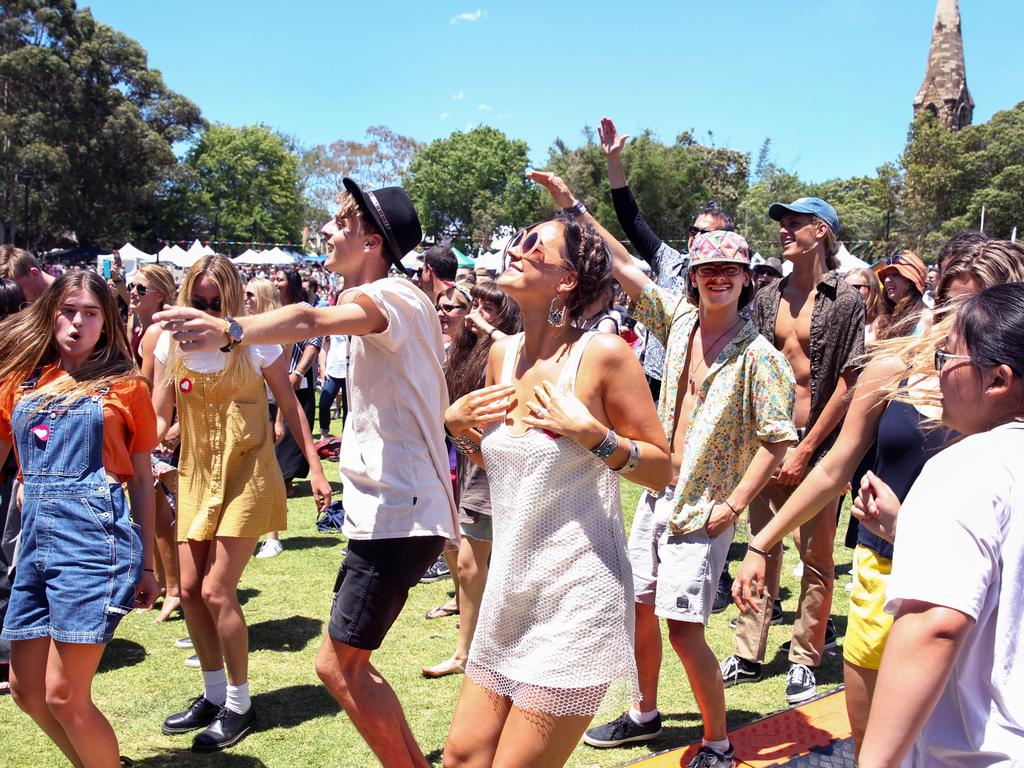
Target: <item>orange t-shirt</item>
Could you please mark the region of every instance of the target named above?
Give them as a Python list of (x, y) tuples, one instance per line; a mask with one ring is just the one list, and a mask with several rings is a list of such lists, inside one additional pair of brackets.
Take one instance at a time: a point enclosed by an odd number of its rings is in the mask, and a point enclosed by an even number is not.
[[(103, 398), (103, 436), (102, 459), (104, 468), (123, 482), (133, 477), (132, 453), (149, 453), (157, 446), (156, 417), (152, 405), (150, 391), (144, 380), (123, 380), (114, 384)], [(0, 439), (13, 442), (11, 419), (19, 398), (26, 394), (32, 395), (33, 390), (21, 391), (19, 381), (0, 390)], [(43, 369), (37, 389), (67, 374), (54, 364)]]

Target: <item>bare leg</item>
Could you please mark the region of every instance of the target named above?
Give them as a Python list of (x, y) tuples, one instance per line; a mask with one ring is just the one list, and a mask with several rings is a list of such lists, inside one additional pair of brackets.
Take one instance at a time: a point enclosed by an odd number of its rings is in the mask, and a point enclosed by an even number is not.
[(482, 687), (467, 677), (463, 682), (444, 749), (443, 768), (489, 768), (493, 763), (503, 728), (512, 706), (510, 700)]
[(862, 745), (870, 710), (871, 702), (878, 674), (878, 670), (869, 669), (844, 661), (844, 672), (845, 694), (848, 716), (854, 741), (855, 757), (859, 757), (859, 751)]
[(366, 742), (385, 768), (427, 768), (428, 764), (409, 727), (400, 703), (391, 687), (370, 662), (370, 651), (358, 649), (325, 635), (316, 659), (316, 672), (333, 697), (337, 700)]
[(709, 741), (718, 741), (726, 738), (726, 716), (724, 686), (720, 669), (714, 654), (706, 642), (703, 624), (673, 620), (668, 620), (669, 639), (685, 669), (702, 717), (704, 738)]
[(470, 646), (474, 635), (480, 604), (486, 583), (488, 569), (487, 558), (491, 548), (491, 542), (478, 540), (463, 535), (458, 552), (457, 567), (457, 586), (460, 610), (459, 634), (455, 651), (451, 658), (431, 667), (422, 668), (422, 674), (427, 677), (437, 677), (464, 672)]
[(187, 627), (203, 671), (212, 671), (220, 669), (224, 666), (224, 656), (218, 636), (216, 624), (202, 596), (203, 575), (207, 568), (207, 561), (211, 554), (213, 542), (207, 541), (186, 541), (178, 544), (178, 556), (180, 575), (180, 593)]
[(658, 618), (655, 613), (654, 605), (634, 603), (635, 613), (635, 656), (638, 672), (638, 680), (642, 701), (633, 703), (640, 711), (647, 711), (657, 709), (658, 688), (662, 655), (662, 640)]
[(504, 725), (493, 764), (497, 768), (518, 768), (525, 765), (534, 768), (562, 768), (592, 720), (592, 716), (564, 716), (558, 717), (544, 713), (519, 709), (513, 706)]
[(78, 768), (84, 766), (63, 727), (49, 709), (46, 699), (46, 669), (52, 640), (48, 637), (34, 639), (11, 641), (10, 693), (16, 704), (33, 719), (36, 723), (61, 750), (72, 764)]
[(245, 620), (237, 594), (237, 586), (243, 571), (252, 555), (256, 539), (252, 538), (218, 537), (213, 543), (202, 581), (202, 599), (216, 627), (216, 634), (225, 659), (229, 684), (238, 685), (247, 682), (248, 660), (248, 635)]
[(54, 717), (62, 726), (84, 768), (118, 768), (120, 764), (117, 738), (110, 724), (91, 699), (91, 684), (106, 644), (79, 644), (54, 641), (51, 645), (46, 672), (46, 703)]
[(155, 621), (159, 623), (167, 621), (180, 604), (180, 592), (175, 524), (174, 514), (169, 505), (162, 487), (158, 484), (155, 490), (155, 551), (157, 564), (166, 591), (160, 613)]

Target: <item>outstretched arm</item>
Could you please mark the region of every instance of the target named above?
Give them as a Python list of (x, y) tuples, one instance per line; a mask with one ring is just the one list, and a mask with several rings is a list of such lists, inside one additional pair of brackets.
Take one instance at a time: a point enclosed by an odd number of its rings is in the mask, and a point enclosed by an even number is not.
[[(387, 327), (387, 319), (369, 297), (357, 290), (344, 292), (337, 306), (316, 308), (303, 304), (295, 304), (256, 315), (235, 318), (243, 330), (243, 344), (285, 344), (325, 335), (365, 335), (384, 331)], [(215, 351), (228, 343), (228, 321), (188, 307), (168, 307), (154, 316), (154, 321), (160, 322), (185, 349)]]

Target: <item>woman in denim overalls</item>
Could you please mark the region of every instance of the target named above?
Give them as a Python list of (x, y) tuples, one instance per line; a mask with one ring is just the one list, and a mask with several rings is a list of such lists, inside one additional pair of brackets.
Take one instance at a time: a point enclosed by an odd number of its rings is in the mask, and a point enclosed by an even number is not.
[[(57, 279), (32, 307), (0, 323), (0, 337), (5, 340), (0, 366), (0, 462), (15, 444), (24, 486), (20, 554), (2, 637), (12, 642), (12, 695), (76, 766), (118, 766), (118, 743), (110, 725), (91, 700), (91, 683), (104, 649), (122, 618), (133, 608), (150, 608), (158, 590), (152, 571), (152, 494), (149, 487), (148, 452), (156, 444), (155, 421), (145, 383), (138, 377), (114, 300), (103, 281), (93, 273), (78, 272)], [(126, 438), (116, 451), (104, 443), (105, 425)], [(127, 482), (137, 524), (130, 519), (122, 482)]]

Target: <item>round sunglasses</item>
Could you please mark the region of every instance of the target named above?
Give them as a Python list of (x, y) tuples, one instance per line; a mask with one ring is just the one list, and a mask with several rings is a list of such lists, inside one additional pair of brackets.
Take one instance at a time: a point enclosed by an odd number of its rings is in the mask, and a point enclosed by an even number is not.
[(215, 298), (208, 302), (198, 297), (193, 297), (191, 300), (191, 306), (196, 309), (205, 312), (209, 312), (220, 313), (222, 309), (221, 297)]

